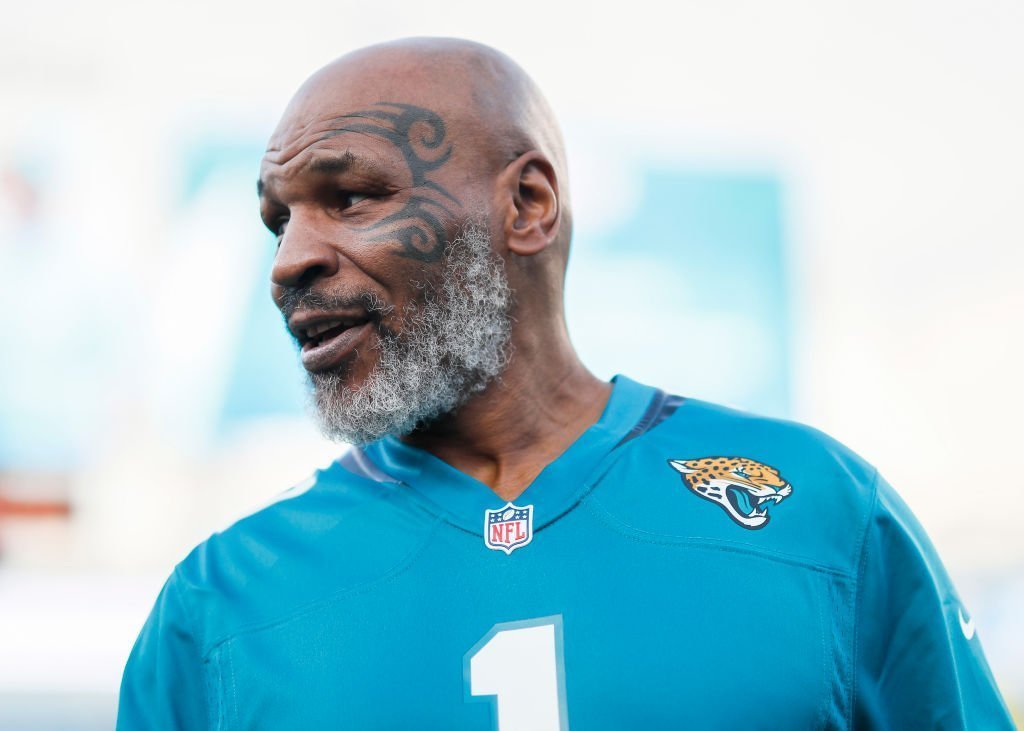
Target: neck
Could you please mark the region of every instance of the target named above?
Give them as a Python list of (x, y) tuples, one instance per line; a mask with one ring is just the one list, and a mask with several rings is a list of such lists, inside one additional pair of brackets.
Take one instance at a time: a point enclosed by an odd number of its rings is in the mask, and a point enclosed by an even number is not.
[(502, 500), (511, 501), (520, 495), (546, 466), (560, 456), (577, 438), (600, 418), (611, 391), (611, 385), (599, 380), (585, 368), (570, 344), (564, 325), (559, 322), (550, 335), (514, 336), (512, 360), (503, 375), (452, 415), (406, 437), (403, 441), (428, 451), (454, 467), (489, 486)]

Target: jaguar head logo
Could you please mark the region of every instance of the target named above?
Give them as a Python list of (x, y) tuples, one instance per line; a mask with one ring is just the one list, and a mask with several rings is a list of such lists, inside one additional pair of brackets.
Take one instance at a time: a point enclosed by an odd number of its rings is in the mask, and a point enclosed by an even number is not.
[(697, 496), (718, 504), (722, 507), (733, 521), (748, 529), (761, 529), (769, 522), (768, 506), (778, 504), (792, 494), (792, 487), (774, 468), (750, 459), (735, 457), (706, 457), (692, 460), (668, 460), (669, 465), (680, 473), (687, 488)]

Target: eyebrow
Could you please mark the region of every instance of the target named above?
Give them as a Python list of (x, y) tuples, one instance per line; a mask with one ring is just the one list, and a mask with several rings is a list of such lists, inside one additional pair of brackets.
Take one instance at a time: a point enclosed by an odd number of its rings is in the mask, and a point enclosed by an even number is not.
[(339, 156), (313, 156), (307, 163), (303, 165), (303, 168), (311, 172), (328, 175), (342, 173), (354, 168), (364, 167), (366, 162), (358, 158), (350, 151), (347, 151)]
[[(369, 159), (355, 155), (349, 150), (340, 155), (315, 155), (302, 165), (301, 170), (321, 175), (335, 175), (352, 171), (373, 176), (380, 176), (383, 169)], [(257, 182), (257, 194), (262, 197), (267, 187), (261, 177)]]

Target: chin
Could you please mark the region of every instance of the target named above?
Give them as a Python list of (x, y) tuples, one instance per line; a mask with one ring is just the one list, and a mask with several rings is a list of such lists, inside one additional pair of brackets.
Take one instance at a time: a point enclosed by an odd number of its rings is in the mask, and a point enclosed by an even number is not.
[(373, 370), (373, 364), (362, 363), (359, 352), (354, 352), (330, 368), (314, 371), (307, 371), (307, 376), (312, 388), (317, 391), (315, 395), (319, 398), (319, 391), (326, 388), (335, 394), (340, 389), (344, 389), (350, 392), (359, 391), (365, 384)]

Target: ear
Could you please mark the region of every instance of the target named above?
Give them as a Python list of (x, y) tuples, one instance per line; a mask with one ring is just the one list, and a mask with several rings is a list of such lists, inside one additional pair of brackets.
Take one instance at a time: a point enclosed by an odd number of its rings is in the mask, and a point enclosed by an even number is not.
[(499, 204), (505, 209), (502, 217), (507, 248), (513, 253), (523, 256), (532, 256), (546, 249), (557, 238), (561, 223), (561, 211), (558, 182), (553, 166), (541, 152), (534, 150), (521, 155), (506, 166), (498, 178), (498, 190)]

